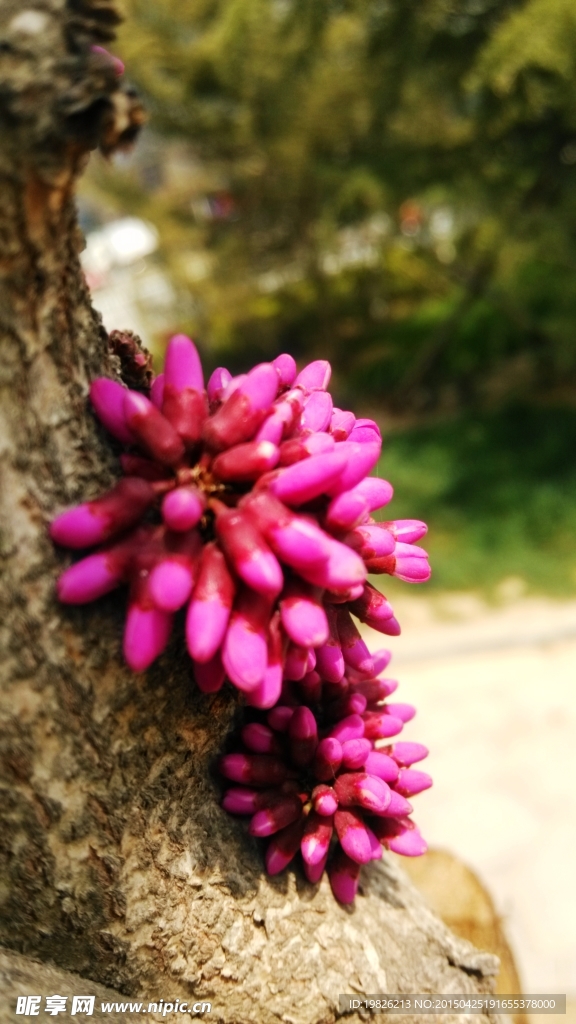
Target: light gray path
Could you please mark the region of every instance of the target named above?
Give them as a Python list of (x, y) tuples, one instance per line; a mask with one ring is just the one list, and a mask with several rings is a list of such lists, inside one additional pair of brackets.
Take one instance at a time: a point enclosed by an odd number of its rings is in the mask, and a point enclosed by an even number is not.
[[(576, 992), (576, 602), (559, 603), (543, 600), (523, 600), (498, 609), (487, 609), (473, 597), (438, 600), (412, 599), (394, 602), (404, 635), (387, 643), (396, 652), (387, 674), (400, 679), (398, 699), (417, 705), (418, 717), (405, 728), (404, 737), (424, 741), (431, 749), (428, 767), (436, 782), (433, 789), (415, 799), (415, 815), (430, 845), (451, 849), (475, 869), (491, 891), (513, 945), (527, 992)], [(370, 631), (370, 646), (382, 646), (382, 637)]]

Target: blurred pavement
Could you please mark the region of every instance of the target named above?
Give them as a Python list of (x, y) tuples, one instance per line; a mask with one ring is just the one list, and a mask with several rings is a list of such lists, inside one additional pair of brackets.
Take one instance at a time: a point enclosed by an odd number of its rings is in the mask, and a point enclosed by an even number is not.
[[(400, 680), (398, 699), (417, 705), (418, 717), (406, 726), (402, 738), (424, 741), (432, 752), (426, 764), (434, 778), (434, 788), (415, 799), (415, 816), (430, 846), (451, 850), (473, 868), (490, 891), (512, 946), (526, 993), (576, 993), (576, 603), (528, 598), (492, 609), (472, 595), (393, 598), (392, 602), (404, 634), (386, 644), (395, 652), (388, 674)], [(381, 647), (385, 638), (368, 629), (370, 647)]]

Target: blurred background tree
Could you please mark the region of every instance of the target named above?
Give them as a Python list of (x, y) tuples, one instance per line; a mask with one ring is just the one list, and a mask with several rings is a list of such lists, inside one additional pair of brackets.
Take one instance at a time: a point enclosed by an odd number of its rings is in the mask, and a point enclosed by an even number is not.
[(124, 0), (129, 22), (117, 48), (152, 115), (148, 136), (130, 159), (110, 164), (95, 161), (85, 191), (86, 209), (104, 211), (104, 217), (133, 214), (155, 225), (160, 235), (159, 255), (177, 297), (176, 314), (157, 329), (157, 350), (176, 326), (200, 338), (208, 362), (235, 370), (288, 349), (300, 360), (322, 356), (333, 360), (337, 400), (380, 420), (389, 437), (381, 469), (396, 482), (401, 500), (391, 507), (396, 516), (408, 505), (433, 524), (431, 546), (437, 586), (490, 588), (510, 574), (539, 589), (564, 592), (576, 583), (576, 344), (576, 5), (570, 0), (223, 0)]

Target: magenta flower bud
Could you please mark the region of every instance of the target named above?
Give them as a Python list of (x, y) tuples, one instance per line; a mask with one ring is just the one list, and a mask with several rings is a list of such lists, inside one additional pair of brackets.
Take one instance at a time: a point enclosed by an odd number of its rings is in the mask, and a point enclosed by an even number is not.
[(351, 689), (355, 695), (362, 695), (369, 704), (375, 704), (391, 695), (398, 688), (398, 681), (389, 679), (367, 679), (351, 684)]
[(379, 573), (384, 572), (397, 577), (407, 582), (424, 582), (430, 578), (431, 572), (427, 559), (427, 552), (423, 549), (413, 545), (397, 542), (395, 548), (394, 553), (388, 556), (377, 557), (367, 560), (366, 564), (369, 571)]
[(142, 606), (136, 599), (130, 601), (126, 618), (123, 643), (123, 650), (125, 659), (130, 668), (136, 672), (141, 672), (148, 668), (152, 663), (163, 651), (167, 645), (170, 635), (173, 616), (169, 613), (150, 606)]
[(165, 375), (161, 373), (153, 380), (150, 391), (150, 399), (151, 401), (157, 409), (162, 410), (164, 391)]
[(363, 738), (365, 733), (365, 723), (360, 715), (353, 714), (342, 720), (333, 727), (330, 731), (330, 736), (339, 740), (342, 744), (350, 740), (359, 739)]
[(390, 651), (386, 649), (379, 649), (378, 651), (372, 652), (372, 656), (374, 665), (374, 675), (376, 676), (387, 668), (392, 656)]
[(256, 435), (256, 440), (268, 440), (277, 444), (294, 429), (303, 409), (304, 399), (303, 393), (297, 389), (283, 395), (282, 399), (273, 405), (272, 412), (263, 422)]
[(224, 777), (231, 780), (248, 786), (269, 787), (281, 785), (286, 779), (286, 767), (284, 762), (273, 756), (253, 754), (228, 754), (221, 758), (219, 764), (219, 770)]
[(400, 733), (403, 728), (403, 721), (396, 717), (384, 711), (368, 711), (363, 714), (364, 728), (364, 733), (367, 739), (375, 739), (392, 737)]
[(162, 516), (169, 529), (179, 532), (185, 532), (192, 529), (201, 519), (206, 507), (206, 499), (203, 493), (193, 486), (187, 486), (177, 488), (166, 494), (162, 502)]
[(116, 56), (110, 53), (105, 48), (95, 44), (92, 44), (90, 48), (92, 52), (100, 56), (107, 63), (111, 65), (117, 77), (121, 77), (124, 73), (125, 69), (124, 63)]
[(415, 546), (398, 542), (396, 546), (394, 554), (395, 558), (395, 566), (393, 574), (399, 578), (407, 582), (425, 582), (430, 578), (431, 572), (427, 559), (428, 555), (424, 550)]
[(181, 439), (187, 449), (194, 449), (200, 440), (204, 423), (208, 415), (207, 397), (205, 392), (187, 388), (181, 392), (177, 392), (170, 385), (166, 384), (164, 389), (162, 413), (165, 418), (172, 426)]
[(367, 831), (371, 846), (371, 860), (378, 860), (382, 858), (382, 847), (379, 841), (373, 831), (367, 826)]
[(229, 813), (236, 815), (253, 815), (262, 805), (262, 798), (264, 794), (260, 791), (250, 789), (243, 787), (231, 787), (225, 794), (222, 801), (222, 807)]
[(294, 643), (303, 647), (317, 647), (327, 641), (329, 633), (328, 623), (325, 610), (319, 600), (319, 592), (305, 583), (293, 579), (286, 586), (280, 601), (280, 609), (283, 626), (287, 634)]
[(339, 740), (335, 737), (327, 737), (319, 741), (315, 753), (312, 769), (316, 778), (322, 781), (333, 779), (341, 766), (343, 757), (343, 747)]
[(329, 854), (327, 853), (316, 865), (309, 865), (303, 857), (303, 868), (305, 876), (310, 883), (314, 885), (318, 883), (322, 877), (327, 863)]
[(268, 441), (253, 441), (235, 446), (217, 456), (212, 465), (212, 470), (215, 476), (226, 482), (247, 482), (255, 480), (264, 473), (274, 468), (278, 463), (280, 456), (280, 452), (277, 446)]
[(344, 852), (353, 860), (360, 864), (368, 863), (372, 858), (372, 844), (366, 826), (360, 813), (350, 809), (344, 810), (340, 809), (335, 813), (334, 820), (335, 830)]
[(277, 754), (281, 752), (279, 743), (272, 729), (260, 723), (252, 722), (243, 727), (241, 735), (243, 743), (253, 752), (264, 754)]
[(329, 362), (325, 360), (317, 360), (308, 364), (298, 375), (295, 380), (295, 386), (308, 390), (326, 390), (329, 384), (331, 376), (331, 367)]
[(412, 829), (407, 829), (398, 835), (388, 840), (387, 845), (390, 850), (398, 854), (406, 856), (422, 856), (428, 849), (427, 844), (416, 827)]
[(200, 439), (203, 425), (208, 413), (201, 362), (195, 345), (187, 336), (180, 334), (173, 337), (168, 344), (166, 352), (165, 373), (162, 413), (172, 425), (187, 447), (193, 447)]
[(280, 466), (292, 465), (309, 457), (333, 452), (336, 446), (333, 438), (324, 433), (310, 433), (294, 437), (282, 443), (280, 447)]
[(340, 806), (348, 807), (352, 805), (359, 805), (374, 813), (379, 814), (386, 810), (391, 800), (391, 791), (387, 784), (379, 778), (365, 773), (356, 773), (350, 772), (341, 775), (337, 778), (334, 787)]
[(306, 707), (302, 706), (296, 709), (290, 721), (288, 728), (288, 732), (291, 760), (299, 767), (307, 766), (313, 759), (318, 743), (318, 734), (316, 720), (312, 712)]
[[(325, 602), (337, 605), (348, 604), (361, 596), (363, 589), (363, 583), (359, 583), (345, 588), (341, 588), (337, 590), (325, 590)], [(355, 671), (350, 667), (350, 671)]]
[(381, 526), (389, 530), (396, 540), (404, 543), (411, 544), (421, 539), (427, 532), (428, 527), (425, 523), (417, 520), (405, 519), (407, 520), (398, 520), (382, 523)]
[(312, 456), (300, 462), (276, 471), (276, 475), (270, 482), (269, 487), (273, 494), (282, 501), (290, 505), (300, 505), (308, 502), (322, 494), (327, 492), (328, 487), (339, 477), (346, 463), (347, 456), (345, 452), (340, 452), (337, 447), (333, 452), (316, 456)]
[(353, 492), (360, 495), (367, 501), (370, 511), (375, 511), (379, 509), (390, 502), (393, 496), (393, 489), (390, 483), (383, 479), (376, 477), (367, 477), (357, 484)]
[(194, 660), (203, 663), (210, 661), (218, 650), (225, 636), (235, 594), (235, 586), (222, 553), (213, 542), (204, 547), (200, 560), (197, 579), (192, 598), (188, 610), (186, 624), (186, 634), (188, 650)]
[(342, 441), (347, 439), (356, 422), (356, 418), (352, 412), (342, 410), (335, 407), (332, 414), (330, 425), (330, 430), (336, 441)]
[(414, 717), (416, 713), (416, 709), (411, 705), (404, 703), (393, 703), (385, 705), (383, 711), (387, 714), (401, 720), (404, 723), (411, 721)]
[(282, 570), (276, 558), (257, 529), (246, 515), (241, 511), (233, 509), (218, 513), (215, 523), (216, 532), (220, 542), (236, 571), (246, 584), (254, 590), (271, 598), (275, 597), (283, 587), (283, 575)]
[(325, 859), (328, 853), (333, 831), (333, 821), (329, 818), (311, 811), (306, 821), (301, 844), (301, 850), (303, 859), (308, 865), (315, 866)]
[(225, 402), (236, 392), (247, 379), (247, 374), (241, 374), (233, 377), (231, 376), (224, 390), (222, 397), (222, 401)]
[(369, 651), (352, 620), (348, 611), (345, 607), (340, 607), (337, 612), (336, 621), (339, 640), (345, 662), (362, 672), (373, 672), (374, 668), (372, 659)]
[(272, 362), (272, 365), (275, 369), (278, 375), (281, 387), (291, 387), (295, 380), (297, 372), (296, 362), (291, 355), (284, 353), (275, 358)]
[(340, 591), (344, 592), (348, 600), (350, 590), (359, 584), (363, 584), (366, 577), (366, 567), (361, 557), (348, 546), (330, 538), (330, 543), (325, 545), (324, 550), (328, 549), (328, 560), (324, 563), (313, 565), (300, 570), (301, 574), (311, 582), (323, 587), (336, 594)]
[(393, 609), (384, 596), (369, 583), (366, 583), (361, 596), (356, 600), (350, 603), (350, 611), (370, 627), (388, 635), (399, 635), (400, 627), (394, 616)]
[(346, 538), (346, 542), (360, 552), (365, 560), (389, 555), (394, 552), (396, 543), (391, 533), (379, 524), (364, 524), (354, 529)]
[(277, 833), (267, 847), (265, 858), (266, 871), (270, 875), (277, 874), (286, 868), (299, 850), (304, 826), (304, 820), (302, 816), (296, 822)]
[(209, 379), (207, 386), (207, 394), (210, 403), (215, 404), (221, 401), (225, 390), (232, 379), (232, 376), (226, 368), (218, 367), (213, 372)]
[(384, 811), (378, 813), (383, 816), (387, 816), (391, 818), (396, 818), (408, 815), (412, 812), (412, 805), (400, 794), (394, 789), (390, 789), (390, 801)]
[(310, 430), (314, 432), (319, 432), (327, 430), (331, 421), (333, 409), (332, 397), (325, 391), (313, 391), (311, 395), (306, 399), (301, 417), (301, 428)]
[(300, 573), (308, 567), (327, 562), (331, 551), (332, 540), (316, 524), (296, 515), (289, 510), (269, 492), (261, 491), (254, 496), (250, 496), (240, 504), (242, 509), (250, 514), (251, 518), (270, 544), (273, 550), (282, 561), (294, 568)]
[(268, 633), (268, 657), (266, 670), (262, 681), (252, 690), (246, 694), (246, 701), (251, 706), (263, 709), (273, 708), (280, 698), (282, 690), (283, 658), (283, 640), (280, 628), (280, 621), (279, 614), (275, 613), (271, 618)]
[(393, 758), (380, 751), (371, 750), (365, 762), (365, 771), (369, 774), (377, 777), (388, 783), (394, 783), (398, 777), (399, 771), (398, 766)]
[(218, 692), (221, 688), (225, 679), (225, 673), (219, 649), (211, 659), (203, 662), (193, 661), (193, 670), (196, 683), (199, 689), (204, 693), (211, 693)]
[(286, 732), (295, 709), (292, 707), (278, 705), (271, 710), (267, 716), (267, 721), (271, 728), (280, 733)]
[[(329, 544), (329, 538), (314, 524), (302, 518), (294, 516), (290, 521), (278, 526), (269, 528), (266, 535), (271, 546), (281, 560), (296, 570), (306, 579), (317, 574), (323, 578), (322, 568), (324, 563), (328, 563), (331, 552)], [(314, 583), (313, 579), (309, 581)]]
[(253, 689), (246, 693), (246, 702), (249, 706), (261, 709), (267, 709), (273, 707), (281, 697), (282, 685), (282, 666), (269, 663), (267, 667), (262, 681)]
[(208, 447), (218, 453), (232, 446), (252, 439), (264, 419), (276, 395), (278, 387), (278, 375), (272, 364), (261, 364), (250, 371), (230, 397), (224, 396), (225, 400), (215, 413), (205, 423), (203, 436)]
[(277, 446), (280, 444), (285, 430), (285, 422), (281, 415), (277, 413), (273, 413), (265, 419), (255, 436), (257, 442), (267, 441)]
[(110, 433), (124, 444), (130, 444), (134, 443), (135, 438), (128, 426), (124, 409), (124, 398), (128, 390), (115, 381), (105, 378), (98, 378), (90, 385), (90, 400), (98, 418)]
[(292, 681), (298, 681), (304, 679), (307, 673), (308, 650), (293, 643), (288, 646), (284, 663), (284, 679)]
[(363, 418), (357, 418), (350, 436), (351, 440), (361, 443), (373, 443), (381, 441), (381, 432), (379, 426), (374, 420)]
[(372, 745), (370, 741), (366, 739), (355, 739), (347, 741), (342, 744), (342, 763), (344, 767), (352, 770), (356, 770), (364, 767), (372, 750)]
[(255, 813), (249, 827), (250, 834), (259, 837), (263, 837), (271, 835), (299, 820), (302, 815), (302, 805), (298, 796), (287, 795), (283, 797), (279, 795), (277, 800), (268, 807)]
[(327, 643), (317, 648), (316, 653), (317, 660), (316, 662), (317, 670), (322, 679), (335, 683), (342, 679), (344, 675), (345, 665), (341, 649), (337, 640), (330, 639)]
[(334, 897), (343, 904), (349, 904), (353, 902), (357, 892), (359, 883), (360, 865), (357, 861), (347, 856), (343, 849), (338, 848), (334, 857), (328, 868), (329, 879)]
[(166, 349), (165, 364), (165, 384), (174, 388), (176, 392), (181, 392), (188, 388), (204, 391), (204, 378), (200, 358), (196, 347), (192, 340), (183, 334), (177, 334), (171, 338)]
[(267, 635), (270, 616), (270, 601), (245, 587), (239, 593), (236, 599), (222, 648), (222, 660), (227, 673), (233, 683), (245, 693), (254, 690), (262, 680), (266, 672), (268, 661)]
[(268, 411), (278, 392), (278, 375), (274, 366), (270, 363), (261, 363), (249, 371), (239, 390), (250, 400), (251, 408), (263, 412)]
[(124, 412), (129, 429), (137, 440), (150, 454), (154, 458), (164, 464), (173, 466), (181, 460), (184, 454), (184, 444), (173, 427), (164, 416), (144, 395), (131, 391), (125, 391), (123, 404)]
[(338, 801), (334, 791), (329, 785), (319, 784), (312, 790), (311, 797), (312, 805), (315, 812), (324, 817), (332, 817), (338, 807)]
[(83, 604), (95, 600), (116, 588), (125, 578), (127, 558), (125, 552), (123, 557), (115, 557), (113, 548), (107, 551), (103, 551), (92, 554), (71, 566), (61, 574), (56, 585), (57, 594), (60, 601), (69, 604)]
[(192, 591), (194, 579), (194, 566), (181, 560), (167, 558), (155, 566), (150, 573), (149, 584), (150, 595), (156, 607), (167, 612), (173, 612), (182, 607), (188, 600)]
[(402, 768), (399, 773), (399, 777), (395, 785), (395, 791), (406, 797), (411, 797), (431, 787), (433, 783), (432, 779), (427, 773), (408, 768)]
[[(316, 662), (316, 654), (314, 648), (308, 649), (307, 664), (307, 676), (311, 674), (315, 670)], [(321, 681), (318, 675), (319, 682), (321, 686)], [(317, 675), (317, 673), (314, 674)]]
[(336, 481), (329, 486), (326, 493), (335, 496), (352, 489), (371, 471), (378, 461), (381, 450), (381, 443), (375, 444), (361, 444), (350, 440), (338, 443), (336, 450), (347, 457), (345, 467)]
[(398, 742), (387, 748), (387, 752), (400, 767), (409, 767), (413, 764), (425, 759), (429, 753), (428, 748), (419, 743), (409, 742)]
[(367, 705), (366, 697), (360, 694), (349, 693), (332, 702), (327, 708), (326, 714), (330, 721), (336, 721), (342, 718), (355, 714), (362, 715), (366, 709)]
[(155, 492), (150, 482), (134, 477), (125, 477), (120, 480), (111, 491), (99, 498), (85, 504), (80, 505), (61, 514), (54, 519), (50, 527), (50, 535), (55, 542), (64, 546), (77, 549), (87, 547), (103, 542), (135, 523), (151, 505), (155, 498)]
[(328, 507), (325, 520), (328, 527), (333, 530), (346, 531), (351, 530), (366, 520), (369, 514), (369, 506), (367, 500), (360, 494), (356, 493), (356, 488), (342, 493), (332, 499)]

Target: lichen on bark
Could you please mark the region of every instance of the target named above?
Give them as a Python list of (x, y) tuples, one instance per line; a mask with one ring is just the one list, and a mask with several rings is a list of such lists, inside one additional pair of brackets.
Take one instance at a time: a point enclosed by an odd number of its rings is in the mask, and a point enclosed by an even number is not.
[(108, 153), (133, 137), (143, 117), (139, 100), (89, 48), (111, 39), (118, 15), (109, 0), (2, 0), (0, 7), (0, 121), (3, 143), (0, 159), (0, 703), (0, 944), (132, 995), (210, 999), (213, 1019), (232, 1023), (281, 1021), (315, 1024), (336, 1019), (339, 991), (489, 991), (497, 962), (449, 934), (390, 863), (371, 868), (353, 910), (336, 905), (326, 883), (312, 888), (297, 874), (265, 879), (258, 844), (221, 810), (212, 766), (237, 713), (236, 697), (225, 691), (209, 698), (195, 691), (181, 642), (176, 639), (151, 671), (135, 676), (123, 666), (120, 650), (123, 599), (112, 595), (89, 609), (59, 607), (54, 598), (54, 580), (69, 557), (52, 548), (45, 527), (61, 508), (96, 495), (118, 475), (117, 454), (87, 408), (89, 380), (119, 369), (98, 315), (93, 310), (78, 259), (83, 242), (76, 221), (73, 187), (92, 148)]

